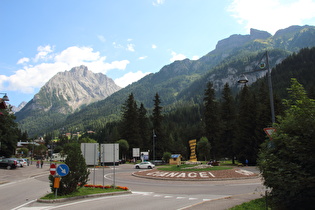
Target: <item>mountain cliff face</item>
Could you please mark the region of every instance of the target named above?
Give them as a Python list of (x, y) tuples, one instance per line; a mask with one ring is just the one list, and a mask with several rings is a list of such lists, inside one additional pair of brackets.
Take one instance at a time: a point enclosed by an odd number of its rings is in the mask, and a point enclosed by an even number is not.
[(21, 109), (28, 103), (24, 101), (20, 103), (18, 107), (12, 105), (12, 111), (15, 113), (21, 110)]
[(248, 42), (249, 42), (256, 39), (267, 39), (271, 37), (272, 35), (265, 31), (261, 31), (256, 29), (250, 29), (250, 34), (248, 35), (240, 35), (238, 34), (232, 35), (228, 38), (221, 40), (217, 43), (216, 48), (215, 50), (220, 51), (228, 50), (233, 49), (233, 48), (242, 46)]
[(113, 93), (121, 89), (120, 87), (115, 84), (113, 80), (104, 75), (100, 73), (96, 74), (88, 70), (86, 66), (73, 67), (70, 71), (61, 72), (56, 75), (47, 82), (34, 97), (25, 107), (22, 111), (24, 112), (28, 110), (39, 110), (47, 112), (49, 111), (62, 113), (67, 114), (72, 113), (77, 110), (84, 105), (87, 105), (97, 101), (102, 100), (109, 96)]
[(46, 83), (34, 97), (31, 101), (26, 104), (23, 109), (16, 113), (17, 121), (21, 130), (25, 130), (29, 132), (30, 135), (37, 134), (43, 134), (42, 129), (55, 128), (63, 122), (69, 114), (73, 113), (90, 104), (97, 101), (102, 100), (121, 89), (120, 87), (115, 84), (113, 80), (100, 73), (96, 74), (88, 70), (86, 66), (73, 67), (70, 71), (61, 72), (57, 74)]

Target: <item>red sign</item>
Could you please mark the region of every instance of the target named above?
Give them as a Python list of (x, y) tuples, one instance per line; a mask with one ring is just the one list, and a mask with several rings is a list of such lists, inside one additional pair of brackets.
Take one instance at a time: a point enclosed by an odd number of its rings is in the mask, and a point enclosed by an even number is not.
[(276, 129), (271, 127), (269, 128), (264, 128), (265, 133), (269, 136), (270, 139), (273, 139), (271, 137), (272, 133), (276, 131)]
[(52, 163), (50, 166), (50, 173), (51, 175), (55, 175), (56, 173), (56, 165)]

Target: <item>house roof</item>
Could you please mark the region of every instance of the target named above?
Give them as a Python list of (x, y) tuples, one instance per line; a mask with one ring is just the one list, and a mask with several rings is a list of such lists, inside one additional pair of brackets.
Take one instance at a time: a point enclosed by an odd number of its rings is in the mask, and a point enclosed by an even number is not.
[(171, 158), (178, 158), (182, 156), (179, 154), (173, 154), (172, 153)]
[(24, 142), (20, 141), (18, 142), (17, 143), (17, 147), (20, 147), (28, 145), (37, 145), (35, 146), (41, 145), (33, 141), (31, 142)]

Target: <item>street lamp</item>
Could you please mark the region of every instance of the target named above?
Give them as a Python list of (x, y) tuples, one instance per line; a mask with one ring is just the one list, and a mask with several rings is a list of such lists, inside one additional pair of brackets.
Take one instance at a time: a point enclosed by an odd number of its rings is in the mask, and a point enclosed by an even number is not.
[[(1, 98), (0, 99), (0, 109), (6, 109), (7, 107), (5, 101), (9, 101), (9, 99), (6, 93), (0, 93), (1, 94), (5, 95)], [(1, 114), (2, 116), (2, 113)]]
[(1, 98), (0, 97), (1, 102), (8, 101), (9, 101), (9, 99), (7, 95), (7, 93), (0, 93), (1, 94), (5, 95)]
[[(247, 72), (243, 73), (238, 81), (238, 83), (245, 84), (249, 81), (248, 80), (245, 75), (245, 74), (252, 73), (254, 72), (267, 70), (268, 83), (269, 89), (270, 104), (271, 110), (271, 117), (272, 123), (275, 123), (275, 116), (274, 103), (273, 92), (271, 76), (271, 70), (269, 64), (269, 60), (268, 53), (267, 50), (261, 59), (259, 64), (260, 69), (257, 69), (253, 71), (249, 72)], [(266, 62), (266, 64), (262, 62), (261, 61), (262, 61), (265, 56)]]
[(153, 130), (153, 165), (155, 162), (155, 139), (156, 137), (154, 129)]

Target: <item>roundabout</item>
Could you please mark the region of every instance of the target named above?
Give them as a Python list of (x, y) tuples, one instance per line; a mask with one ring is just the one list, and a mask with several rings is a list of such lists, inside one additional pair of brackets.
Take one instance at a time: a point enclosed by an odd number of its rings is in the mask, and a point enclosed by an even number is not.
[(234, 168), (232, 169), (220, 170), (188, 171), (166, 171), (157, 169), (145, 170), (140, 171), (132, 173), (132, 175), (138, 177), (151, 179), (155, 179), (181, 181), (212, 181), (227, 180), (258, 178), (259, 174), (246, 170), (238, 168)]

